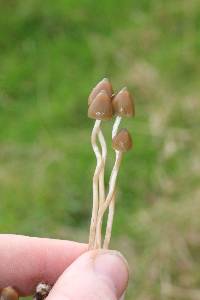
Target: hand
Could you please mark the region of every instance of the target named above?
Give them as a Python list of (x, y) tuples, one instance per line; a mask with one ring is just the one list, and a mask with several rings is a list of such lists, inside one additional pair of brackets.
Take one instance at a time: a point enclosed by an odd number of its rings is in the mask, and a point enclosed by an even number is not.
[(49, 295), (46, 299), (49, 300), (108, 300), (118, 300), (123, 294), (127, 286), (128, 280), (128, 269), (124, 259), (119, 253), (114, 251), (98, 250), (87, 252), (87, 245), (69, 241), (58, 240), (11, 235), (0, 235), (0, 288), (8, 286), (12, 286), (16, 288), (21, 296), (25, 296), (33, 294), (36, 286), (39, 282), (43, 281), (54, 285)]

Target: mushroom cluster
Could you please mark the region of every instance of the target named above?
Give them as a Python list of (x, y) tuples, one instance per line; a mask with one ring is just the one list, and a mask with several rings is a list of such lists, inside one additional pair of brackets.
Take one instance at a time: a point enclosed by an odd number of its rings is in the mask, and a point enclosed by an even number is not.
[[(105, 78), (97, 84), (90, 93), (88, 100), (88, 117), (96, 120), (92, 131), (91, 140), (92, 147), (96, 157), (97, 163), (93, 178), (93, 204), (89, 240), (89, 249), (102, 248), (102, 224), (104, 215), (107, 209), (109, 209), (106, 231), (103, 246), (103, 248), (108, 248), (109, 246), (111, 236), (115, 205), (116, 185), (117, 177), (123, 154), (132, 148), (132, 141), (131, 136), (127, 129), (119, 129), (120, 123), (122, 118), (131, 117), (135, 115), (135, 109), (133, 99), (131, 95), (126, 87), (122, 89), (116, 94), (113, 93), (113, 89), (110, 81), (106, 78)], [(115, 162), (110, 176), (108, 193), (105, 197), (105, 190), (104, 173), (107, 154), (107, 148), (105, 139), (101, 129), (101, 122), (104, 121), (111, 120), (114, 116), (116, 117), (114, 123), (112, 131), (112, 146), (115, 151)], [(99, 149), (97, 142), (97, 137), (99, 141), (101, 149)]]

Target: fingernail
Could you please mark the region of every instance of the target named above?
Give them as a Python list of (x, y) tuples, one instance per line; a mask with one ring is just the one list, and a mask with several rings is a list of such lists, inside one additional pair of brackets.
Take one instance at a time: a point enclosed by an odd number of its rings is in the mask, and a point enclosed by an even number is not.
[(97, 255), (94, 262), (94, 267), (95, 271), (99, 276), (103, 276), (105, 280), (109, 281), (118, 299), (122, 296), (126, 289), (128, 284), (129, 271), (128, 270), (128, 265), (124, 257), (119, 252), (115, 251), (100, 251)]

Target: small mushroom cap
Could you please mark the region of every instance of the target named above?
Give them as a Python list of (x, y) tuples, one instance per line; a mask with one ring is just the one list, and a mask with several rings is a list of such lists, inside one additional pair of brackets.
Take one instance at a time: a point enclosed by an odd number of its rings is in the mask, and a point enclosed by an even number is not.
[(113, 93), (112, 85), (111, 85), (110, 81), (106, 78), (105, 78), (99, 82), (92, 90), (89, 96), (88, 101), (88, 105), (90, 105), (95, 98), (99, 93), (102, 90), (106, 91), (109, 97), (111, 97)]
[(115, 96), (112, 102), (113, 106), (113, 109), (116, 115), (123, 117), (130, 117), (135, 115), (135, 109), (133, 100), (131, 95), (126, 87), (125, 87)]
[(0, 298), (2, 300), (18, 300), (19, 298), (19, 296), (17, 292), (14, 288), (10, 287), (5, 287), (7, 288), (3, 288), (1, 291)]
[(107, 93), (103, 90), (95, 97), (88, 109), (88, 117), (93, 119), (102, 120), (110, 120), (113, 116), (112, 105), (111, 100)]
[(114, 149), (122, 152), (126, 152), (132, 148), (132, 139), (130, 134), (127, 129), (121, 129), (116, 135), (113, 139), (112, 142), (112, 146)]

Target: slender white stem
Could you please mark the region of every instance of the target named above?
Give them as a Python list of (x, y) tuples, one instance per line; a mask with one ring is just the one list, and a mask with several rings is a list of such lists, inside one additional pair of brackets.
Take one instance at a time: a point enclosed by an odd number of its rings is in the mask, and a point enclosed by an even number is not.
[(98, 205), (99, 198), (98, 187), (99, 175), (101, 171), (102, 165), (102, 159), (101, 154), (97, 145), (96, 139), (100, 129), (101, 121), (102, 120), (96, 120), (94, 127), (92, 131), (91, 140), (92, 147), (96, 157), (97, 163), (93, 178), (93, 204), (91, 222), (90, 228), (89, 245), (89, 249), (91, 249), (94, 247), (96, 230), (97, 217), (99, 204)]
[(105, 238), (104, 240), (103, 247), (104, 249), (108, 249), (109, 247), (110, 242), (111, 238), (113, 222), (115, 210), (116, 191), (115, 189), (113, 196), (113, 197), (109, 206), (108, 218), (107, 222)]
[[(103, 247), (107, 249), (109, 246), (110, 241), (111, 237), (113, 222), (114, 215), (115, 209), (115, 205), (116, 191), (115, 189), (113, 197), (109, 206), (109, 210), (107, 222), (105, 237)], [(116, 134), (117, 134), (120, 123), (122, 118), (118, 116), (117, 116), (114, 123), (112, 131), (112, 140)], [(119, 151), (115, 151), (116, 159), (117, 161), (118, 152)], [(109, 182), (109, 191), (111, 187)]]
[[(98, 136), (102, 151), (102, 166), (101, 171), (99, 175), (99, 209), (103, 204), (105, 200), (105, 185), (104, 178), (105, 166), (107, 154), (107, 148), (105, 139), (101, 130), (100, 130), (98, 134)], [(96, 240), (95, 243), (95, 247), (101, 247), (101, 236), (99, 241)]]
[(120, 123), (122, 118), (119, 116), (117, 116), (114, 123), (112, 131), (112, 140), (116, 134), (117, 134)]
[(98, 136), (100, 143), (102, 151), (102, 166), (101, 171), (99, 177), (99, 197), (100, 197), (99, 201), (100, 207), (105, 200), (105, 191), (104, 176), (105, 166), (107, 154), (107, 148), (105, 139), (101, 130), (100, 129)]
[(106, 210), (112, 201), (116, 186), (116, 182), (118, 173), (122, 158), (122, 152), (118, 151), (116, 153), (116, 158), (115, 162), (110, 178), (109, 187), (109, 191), (105, 201), (99, 210), (98, 215), (97, 225), (96, 234), (97, 238), (96, 236), (97, 241), (99, 241), (101, 236), (101, 232), (102, 222), (103, 217)]

